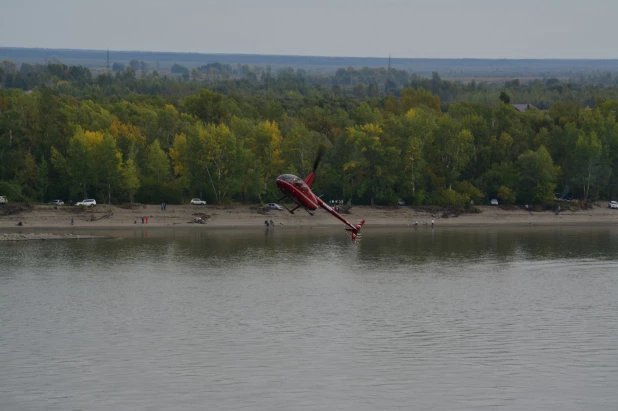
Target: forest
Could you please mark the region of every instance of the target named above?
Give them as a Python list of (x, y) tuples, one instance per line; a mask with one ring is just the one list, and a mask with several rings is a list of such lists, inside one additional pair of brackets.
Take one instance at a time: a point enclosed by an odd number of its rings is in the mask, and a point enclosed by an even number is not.
[(52, 199), (75, 200), (94, 198), (100, 203), (182, 203), (199, 196), (212, 204), (261, 203), (277, 199), (274, 182), (279, 173), (308, 174), (319, 146), (328, 147), (313, 189), (325, 199), (343, 199), (356, 204), (393, 205), (402, 200), (415, 205), (464, 206), (472, 201), (481, 204), (497, 197), (504, 204), (539, 204), (562, 196), (583, 200), (614, 199), (618, 190), (618, 78), (610, 73), (591, 74), (566, 81), (553, 78), (524, 82), (515, 79), (499, 85), (473, 81), (466, 83), (442, 80), (437, 72), (429, 78), (390, 68), (341, 68), (333, 74), (310, 75), (301, 70), (245, 66), (233, 67), (215, 63), (164, 74), (136, 62), (94, 75), (90, 68), (55, 63), (43, 64), (0, 62), (0, 195), (7, 195), (10, 201), (46, 202)]

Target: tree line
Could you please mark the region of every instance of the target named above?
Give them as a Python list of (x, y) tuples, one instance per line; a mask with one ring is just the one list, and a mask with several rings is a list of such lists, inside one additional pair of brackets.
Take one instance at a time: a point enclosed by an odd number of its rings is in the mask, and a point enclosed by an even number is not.
[[(499, 87), (478, 83), (464, 84), (442, 80), (436, 72), (432, 78), (406, 77), (405, 83), (386, 69), (366, 70), (340, 69), (324, 83), (291, 69), (240, 78), (218, 78), (212, 73), (225, 65), (210, 65), (200, 72), (211, 76), (187, 80), (145, 71), (140, 77), (131, 66), (115, 74), (105, 73), (95, 77), (87, 68), (54, 64), (18, 68), (4, 61), (0, 66), (0, 189), (9, 199), (40, 201), (94, 197), (100, 202), (180, 203), (195, 195), (214, 203), (262, 203), (276, 198), (274, 179), (281, 173), (308, 174), (320, 144), (329, 147), (318, 173), (314, 190), (327, 198), (351, 200), (358, 204), (395, 204), (400, 200), (419, 205), (461, 206), (498, 197), (505, 204), (541, 203), (558, 195), (585, 199), (614, 198), (618, 187), (618, 141), (616, 85), (589, 86), (552, 80), (521, 84), (515, 80)], [(507, 101), (532, 104), (532, 109), (520, 113)]]

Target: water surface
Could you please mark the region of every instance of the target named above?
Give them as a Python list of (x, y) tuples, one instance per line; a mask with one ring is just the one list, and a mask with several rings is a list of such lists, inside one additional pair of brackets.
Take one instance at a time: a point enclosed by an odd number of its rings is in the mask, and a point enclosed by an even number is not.
[(152, 230), (125, 231), (115, 240), (0, 243), (0, 410), (122, 410), (126, 409), (233, 410), (446, 410), (509, 409), (562, 410), (614, 410), (618, 401), (618, 231), (613, 228), (435, 229), (423, 228), (395, 230), (365, 230), (361, 242), (351, 243), (342, 230)]

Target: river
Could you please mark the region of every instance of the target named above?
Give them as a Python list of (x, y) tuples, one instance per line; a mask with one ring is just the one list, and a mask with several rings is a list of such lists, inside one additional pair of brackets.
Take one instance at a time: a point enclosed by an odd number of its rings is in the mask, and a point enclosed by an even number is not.
[(415, 229), (385, 230), (366, 228), (360, 241), (352, 243), (341, 229), (212, 230), (207, 228), (190, 230), (142, 230), (95, 233), (121, 236), (117, 239), (0, 243), (0, 410), (476, 410), (480, 409), (529, 410), (606, 410), (618, 407), (618, 228), (610, 227), (491, 229)]

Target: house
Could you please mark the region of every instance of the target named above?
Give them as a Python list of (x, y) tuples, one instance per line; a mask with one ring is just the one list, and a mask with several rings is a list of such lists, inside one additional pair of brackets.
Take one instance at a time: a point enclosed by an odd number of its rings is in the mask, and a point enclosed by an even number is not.
[(524, 112), (532, 108), (536, 109), (537, 108), (530, 104), (512, 104), (515, 108), (516, 110), (520, 112)]

